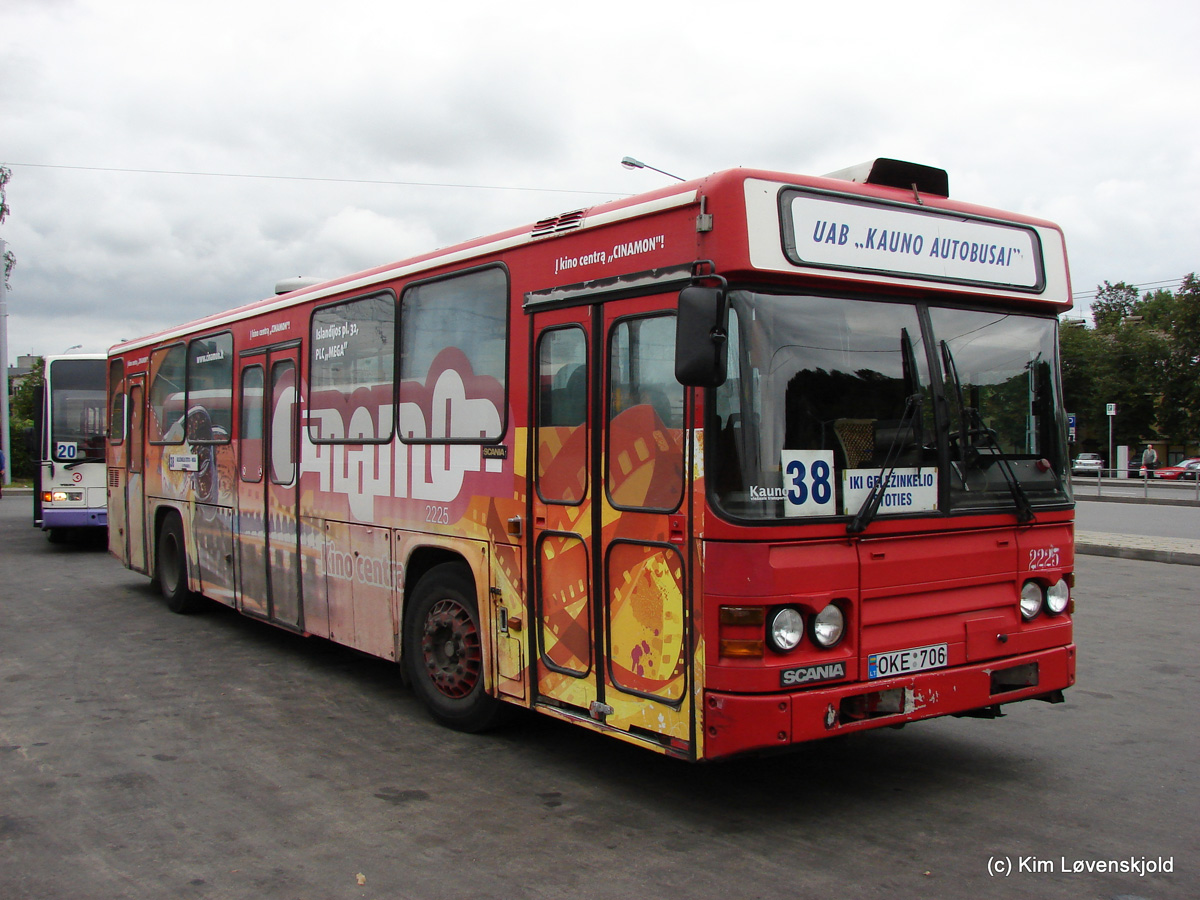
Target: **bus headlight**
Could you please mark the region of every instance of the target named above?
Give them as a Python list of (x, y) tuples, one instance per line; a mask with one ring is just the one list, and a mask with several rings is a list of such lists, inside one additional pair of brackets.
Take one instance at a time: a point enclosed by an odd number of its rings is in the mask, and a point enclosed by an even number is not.
[(1020, 602), (1020, 612), (1023, 619), (1029, 621), (1036, 617), (1041, 610), (1043, 601), (1043, 592), (1041, 586), (1036, 582), (1031, 580), (1024, 583), (1021, 591)]
[(802, 638), (804, 629), (804, 622), (802, 614), (796, 609), (792, 607), (784, 607), (777, 610), (768, 617), (767, 628), (767, 634), (769, 642), (773, 649), (780, 652), (787, 652), (798, 646)]
[(1058, 615), (1064, 612), (1068, 607), (1070, 596), (1069, 588), (1065, 580), (1061, 579), (1046, 590), (1045, 599), (1047, 612), (1052, 615)]
[(827, 649), (837, 645), (844, 635), (845, 627), (845, 618), (841, 609), (836, 604), (830, 603), (813, 618), (811, 627), (813, 640), (820, 646)]

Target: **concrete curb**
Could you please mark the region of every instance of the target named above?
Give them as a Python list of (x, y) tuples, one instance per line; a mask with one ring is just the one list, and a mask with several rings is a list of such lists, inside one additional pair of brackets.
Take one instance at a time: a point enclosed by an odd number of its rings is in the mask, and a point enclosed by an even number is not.
[(1111, 496), (1081, 496), (1076, 494), (1074, 499), (1077, 503), (1106, 503), (1184, 507), (1200, 507), (1200, 501), (1182, 498), (1155, 498)]
[(1200, 554), (1178, 553), (1170, 551), (1160, 551), (1135, 548), (1076, 543), (1076, 555), (1105, 556), (1126, 559), (1185, 565), (1200, 565)]

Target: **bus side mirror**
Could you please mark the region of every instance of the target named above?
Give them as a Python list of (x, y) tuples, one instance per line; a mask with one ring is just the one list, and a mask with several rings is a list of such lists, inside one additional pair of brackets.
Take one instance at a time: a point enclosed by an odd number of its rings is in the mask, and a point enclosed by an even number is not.
[(676, 329), (675, 374), (680, 384), (693, 387), (717, 387), (725, 382), (727, 375), (728, 304), (724, 289), (691, 285), (679, 293)]

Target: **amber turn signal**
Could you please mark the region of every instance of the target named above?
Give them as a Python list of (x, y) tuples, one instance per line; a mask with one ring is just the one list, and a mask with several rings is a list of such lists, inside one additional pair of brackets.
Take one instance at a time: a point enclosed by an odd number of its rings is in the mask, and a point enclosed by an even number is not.
[(759, 640), (721, 639), (719, 643), (719, 656), (727, 658), (762, 658), (764, 654), (765, 641)]
[(721, 625), (732, 626), (762, 626), (765, 621), (765, 607), (759, 606), (720, 606), (719, 611), (719, 621)]

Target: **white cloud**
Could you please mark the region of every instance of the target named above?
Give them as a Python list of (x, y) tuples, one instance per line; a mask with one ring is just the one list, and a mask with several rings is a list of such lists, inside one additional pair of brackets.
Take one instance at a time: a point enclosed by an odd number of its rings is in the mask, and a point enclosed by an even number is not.
[[(1152, 281), (1198, 269), (1197, 101), (1200, 67), (1191, 45), (1200, 14), (1192, 3), (1011, 3), (982, 7), (949, 2), (782, 9), (769, 3), (666, 2), (630, 7), (606, 2), (431, 5), (213, 0), (200, 6), (135, 0), (7, 1), (0, 5), (0, 163), (13, 164), (12, 215), (0, 232), (18, 258), (10, 301), (10, 341), (23, 352), (144, 333), (267, 295), (278, 278), (296, 274), (341, 274), (606, 199), (605, 192), (634, 193), (663, 183), (653, 172), (625, 172), (616, 163), (627, 153), (687, 177), (741, 165), (819, 174), (882, 154), (947, 167), (955, 197), (1058, 220), (1066, 233), (1077, 291), (1109, 280)], [(286, 176), (592, 191), (575, 194), (286, 180)], [(24, 164), (274, 175), (276, 180), (139, 174), (35, 167)]]

